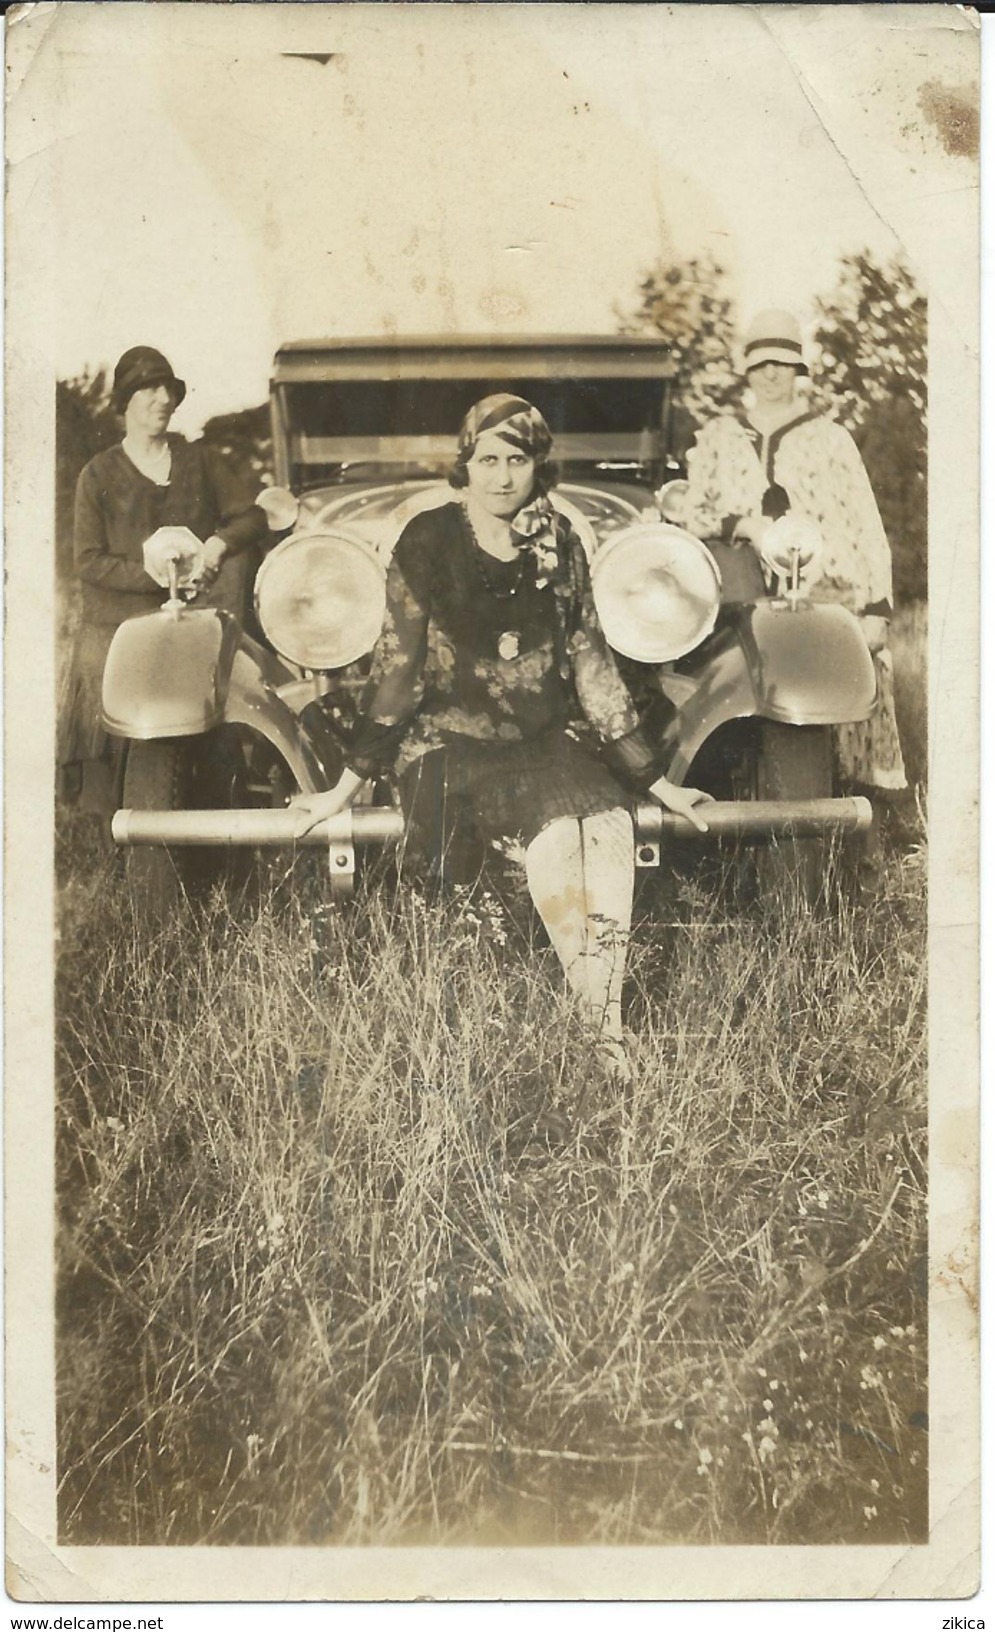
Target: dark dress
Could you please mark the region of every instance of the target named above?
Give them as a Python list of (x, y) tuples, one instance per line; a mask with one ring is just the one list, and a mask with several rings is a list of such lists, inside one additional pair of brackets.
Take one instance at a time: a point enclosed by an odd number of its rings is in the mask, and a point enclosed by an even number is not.
[(509, 563), (495, 560), (476, 543), (462, 504), (451, 503), (412, 519), (401, 535), (388, 573), (386, 620), (374, 654), (370, 686), (348, 764), (365, 778), (391, 768), (398, 773), (410, 840), (453, 883), (474, 877), (487, 845), (526, 845), (551, 822), (564, 816), (583, 817), (631, 803), (631, 789), (645, 789), (661, 774), (597, 619), (583, 547), (562, 517), (557, 517), (555, 567), (540, 566), (530, 547)]
[(102, 759), (110, 744), (101, 722), (101, 687), (104, 664), (115, 629), (126, 619), (158, 609), (166, 596), (144, 570), (141, 547), (160, 526), (182, 525), (204, 540), (216, 533), (226, 541), (229, 552), (211, 589), (197, 596), (193, 604), (223, 607), (246, 621), (260, 544), (267, 535), (266, 513), (251, 503), (244, 488), (221, 456), (202, 442), (189, 444), (177, 434), (168, 436), (171, 464), (168, 484), (161, 486), (136, 468), (121, 444), (96, 455), (84, 468), (77, 483), (74, 526), (74, 561), (80, 585), (80, 620), (60, 711), (58, 757), (60, 766)]

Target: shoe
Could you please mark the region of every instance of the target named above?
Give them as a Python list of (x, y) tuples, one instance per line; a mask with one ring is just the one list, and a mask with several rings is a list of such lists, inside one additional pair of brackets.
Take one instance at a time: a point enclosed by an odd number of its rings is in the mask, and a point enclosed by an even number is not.
[(624, 1039), (619, 1036), (603, 1035), (597, 1039), (594, 1045), (594, 1055), (599, 1068), (605, 1079), (621, 1086), (629, 1086), (633, 1078), (633, 1068), (627, 1052)]

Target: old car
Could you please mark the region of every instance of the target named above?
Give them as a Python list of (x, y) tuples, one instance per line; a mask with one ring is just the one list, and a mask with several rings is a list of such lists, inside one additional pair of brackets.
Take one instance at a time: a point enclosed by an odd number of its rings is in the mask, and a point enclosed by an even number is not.
[[(116, 633), (104, 673), (103, 704), (107, 729), (128, 740), (122, 807), (111, 824), (115, 840), (129, 849), (133, 878), (163, 897), (180, 887), (194, 855), (295, 842), (291, 794), (330, 787), (338, 774), (383, 614), (385, 577), (393, 546), (409, 517), (452, 496), (445, 475), (455, 452), (455, 430), (470, 404), (494, 390), (512, 390), (538, 405), (553, 430), (559, 477), (553, 496), (585, 544), (600, 616), (648, 728), (665, 753), (667, 776), (711, 791), (708, 841), (747, 841), (768, 880), (790, 872), (811, 899), (819, 890), (826, 835), (860, 831), (871, 821), (867, 801), (835, 796), (831, 727), (868, 717), (876, 697), (872, 663), (857, 621), (844, 607), (818, 604), (805, 593), (804, 571), (818, 542), (785, 536), (776, 579), (768, 584), (727, 550), (711, 549), (679, 526), (682, 470), (671, 354), (659, 341), (629, 337), (456, 338), (298, 341), (281, 347), (274, 361), (271, 398), (276, 487), (263, 496), (285, 533), (261, 565), (254, 594), (258, 628), (246, 629), (224, 611), (190, 608), (184, 597), (196, 576), (196, 539), (155, 536), (148, 546), (148, 568), (169, 591), (161, 612), (130, 619)], [(317, 826), (304, 842), (326, 846), (334, 887), (349, 889), (358, 846), (396, 844), (404, 828), (389, 787), (379, 787), (368, 802)], [(639, 866), (657, 867), (664, 834), (693, 837), (686, 821), (647, 803), (636, 810)]]

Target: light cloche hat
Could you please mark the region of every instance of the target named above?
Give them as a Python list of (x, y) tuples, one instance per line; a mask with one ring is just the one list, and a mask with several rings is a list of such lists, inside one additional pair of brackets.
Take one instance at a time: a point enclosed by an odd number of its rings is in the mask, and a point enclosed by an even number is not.
[(781, 310), (767, 310), (757, 315), (749, 326), (744, 341), (744, 372), (770, 361), (794, 366), (798, 372), (808, 374), (808, 368), (804, 361), (801, 332), (798, 321), (791, 313)]

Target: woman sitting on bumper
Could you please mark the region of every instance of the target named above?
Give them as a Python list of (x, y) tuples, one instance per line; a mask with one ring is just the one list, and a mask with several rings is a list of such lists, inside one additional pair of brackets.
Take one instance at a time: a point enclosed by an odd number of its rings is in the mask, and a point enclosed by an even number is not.
[(521, 398), (500, 393), (475, 404), (460, 429), (451, 502), (413, 518), (398, 541), (388, 575), (386, 620), (374, 654), (370, 690), (348, 763), (334, 790), (301, 798), (302, 831), (351, 805), (363, 783), (388, 766), (398, 774), (409, 842), (430, 858), (438, 877), (460, 885), (476, 878), (486, 846), (522, 848), (530, 893), (609, 1068), (624, 1071), (621, 1000), (633, 891), (634, 848), (630, 788), (650, 794), (706, 831), (695, 806), (707, 796), (672, 784), (661, 775), (598, 621), (583, 546), (549, 499), (551, 434), (540, 412)]

